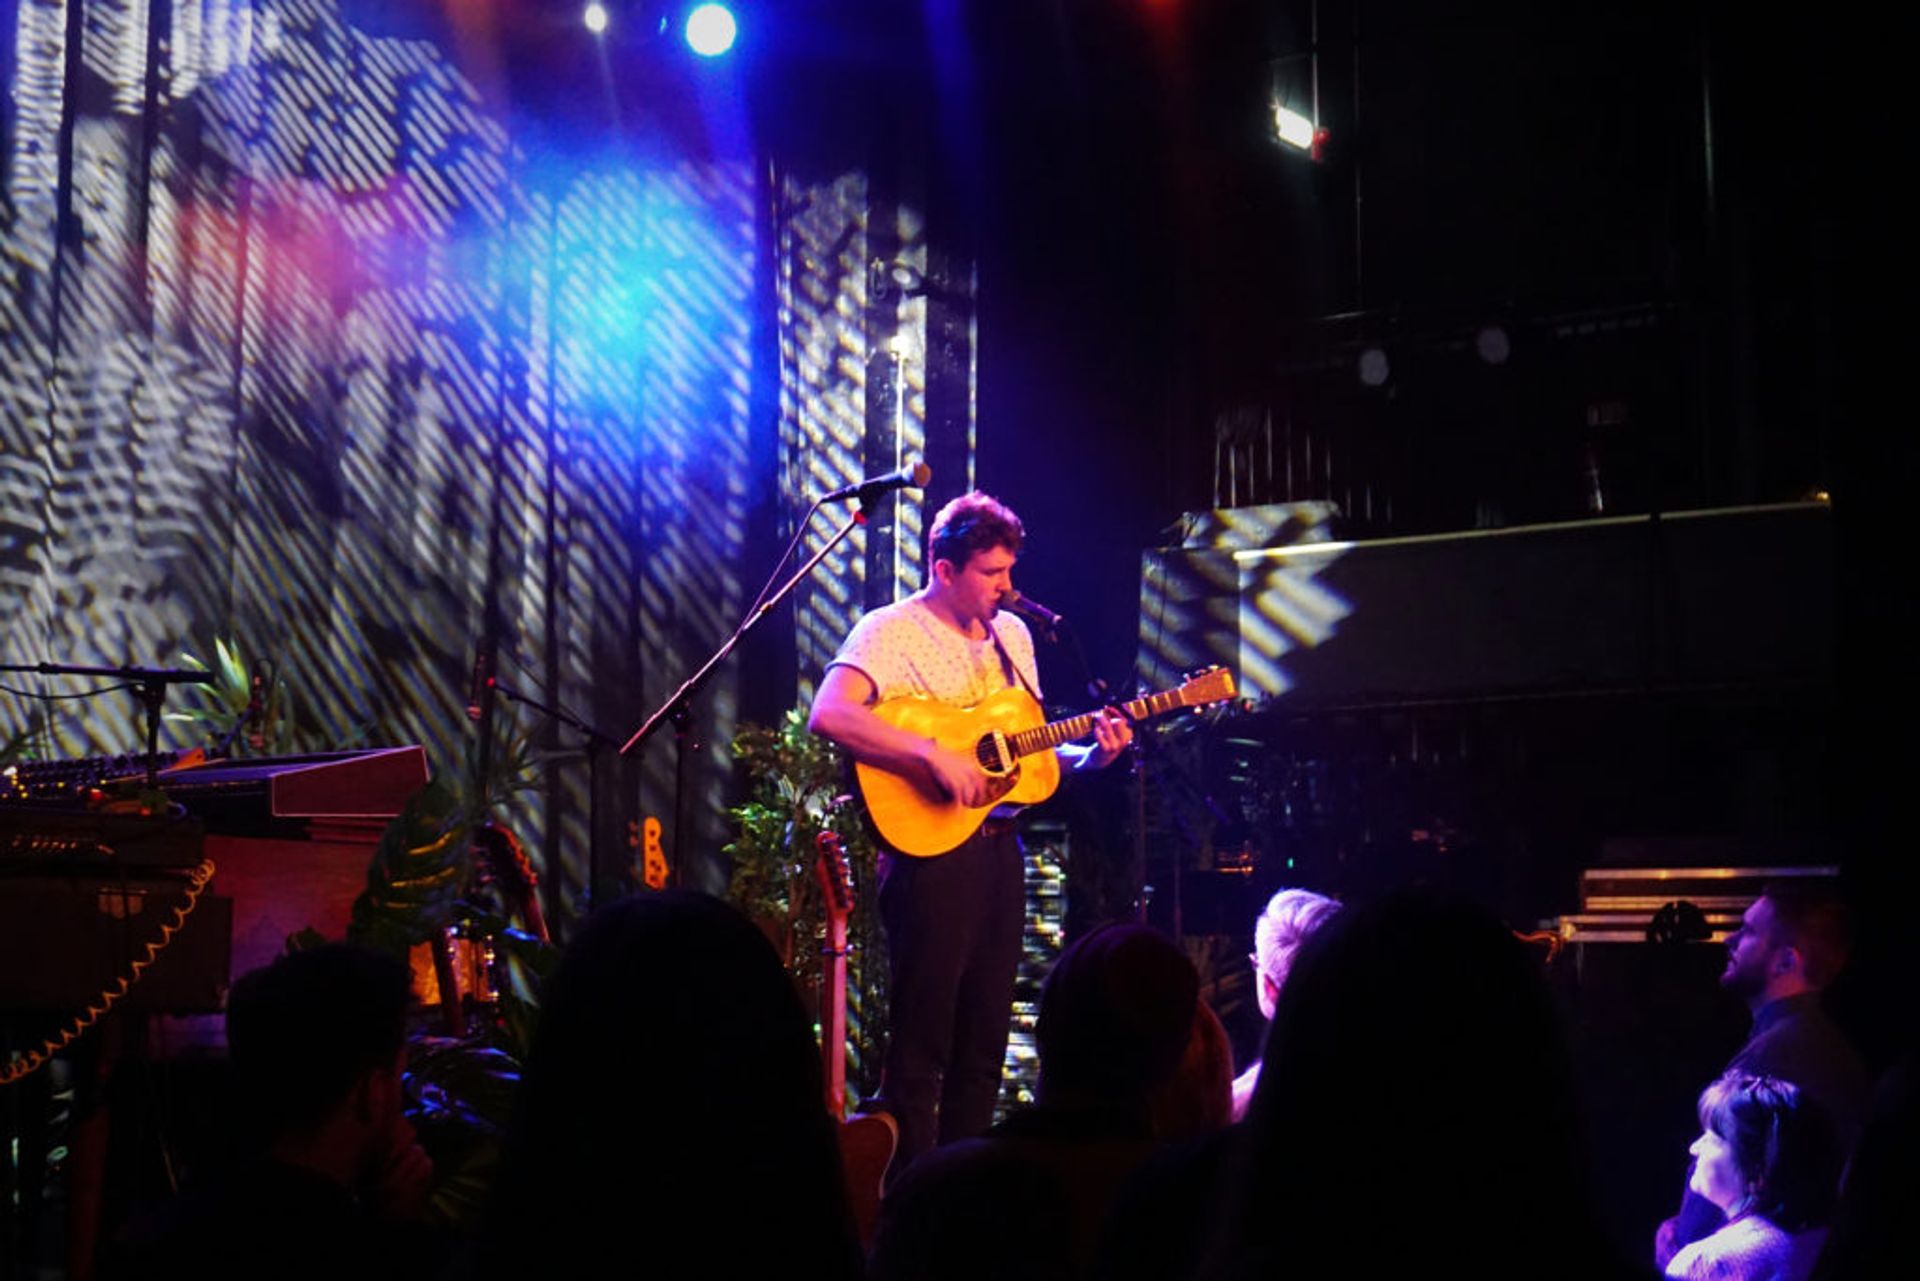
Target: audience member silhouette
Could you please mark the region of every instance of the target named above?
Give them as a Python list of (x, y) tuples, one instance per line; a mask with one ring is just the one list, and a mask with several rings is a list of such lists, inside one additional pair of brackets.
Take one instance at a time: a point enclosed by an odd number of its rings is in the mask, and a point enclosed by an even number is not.
[(541, 1016), (503, 1145), (502, 1165), (470, 1271), (487, 1278), (584, 1277), (623, 1272), (656, 1275), (858, 1277), (861, 1265), (812, 1027), (787, 973), (763, 934), (734, 908), (702, 894), (667, 891), (638, 895), (597, 912), (570, 945), (543, 991)]
[(210, 1187), (193, 1191), (151, 1218), (133, 1223), (101, 1258), (101, 1277), (181, 1278), (415, 1277), (436, 1267), (435, 1239), (418, 1223), (434, 1173), (401, 1110), (410, 977), (399, 959), (342, 943), (291, 953), (241, 977), (230, 992), (226, 1022), (240, 1129), (249, 1133), (256, 1155)]
[(1707, 1087), (1697, 1104), (1702, 1133), (1690, 1149), (1694, 1162), (1689, 1180), (1691, 1189), (1720, 1210), (1724, 1221), (1715, 1232), (1679, 1250), (1665, 1265), (1666, 1276), (1684, 1281), (1806, 1281), (1825, 1236), (1824, 1223), (1832, 1205), (1835, 1176), (1831, 1127), (1803, 1091), (1778, 1079), (1729, 1073)]
[(1233, 1138), (1231, 1048), (1217, 1015), (1202, 1001), (1197, 1005), (1195, 1032), (1176, 1075), (1153, 1094), (1153, 1134), (1166, 1142), (1117, 1188), (1105, 1225), (1097, 1238), (1092, 1275), (1114, 1281), (1159, 1281), (1189, 1273), (1207, 1236)]
[(1920, 1276), (1920, 1235), (1904, 1218), (1920, 1182), (1920, 1107), (1916, 1107), (1913, 1054), (1887, 1069), (1876, 1087), (1866, 1122), (1846, 1168), (1828, 1239), (1813, 1272), (1814, 1281), (1875, 1281), (1882, 1277)]
[[(1228, 1177), (1234, 1136), (1225, 1126), (1190, 1128), (1187, 1139), (1151, 1156), (1120, 1190), (1096, 1252), (1095, 1275), (1109, 1281), (1153, 1281), (1192, 1273), (1207, 1243)], [(1296, 954), (1309, 937), (1340, 909), (1338, 901), (1308, 890), (1290, 887), (1273, 894), (1255, 923), (1252, 961), (1257, 1000), (1263, 1019), (1270, 1021)], [(1230, 1085), (1228, 1121), (1242, 1122), (1260, 1074), (1261, 1062), (1257, 1057)], [(1182, 1137), (1169, 1127), (1162, 1131), (1170, 1138)]]
[[(1196, 1028), (1198, 977), (1191, 962), (1170, 941), (1140, 924), (1114, 923), (1097, 927), (1065, 949), (1045, 983), (1036, 1032), (1040, 1062), (1039, 1103), (1008, 1118), (982, 1138), (948, 1145), (917, 1161), (885, 1203), (871, 1267), (875, 1279), (980, 1281), (984, 1278), (1066, 1280), (1088, 1272), (1096, 1237), (1119, 1183), (1154, 1149), (1154, 1097), (1178, 1072)], [(1225, 1071), (1214, 1053), (1215, 1114), (1224, 1106)], [(1163, 1113), (1196, 1117), (1205, 1107), (1167, 1104)], [(1194, 1053), (1198, 1080), (1205, 1082), (1207, 1052)]]
[(1156, 1139), (1177, 1141), (1197, 1138), (1224, 1130), (1232, 1121), (1232, 1050), (1230, 1038), (1219, 1017), (1204, 1000), (1197, 1000), (1187, 1045), (1173, 1073), (1149, 1095), (1151, 1131)]
[(1537, 960), (1493, 915), (1477, 906), (1424, 892), (1401, 892), (1371, 904), (1347, 906), (1303, 946), (1277, 1003), (1264, 1066), (1228, 1184), (1232, 1189), (1202, 1275), (1222, 1280), (1269, 1276), (1616, 1276), (1626, 1271), (1606, 1258), (1592, 1221), (1569, 1051)]

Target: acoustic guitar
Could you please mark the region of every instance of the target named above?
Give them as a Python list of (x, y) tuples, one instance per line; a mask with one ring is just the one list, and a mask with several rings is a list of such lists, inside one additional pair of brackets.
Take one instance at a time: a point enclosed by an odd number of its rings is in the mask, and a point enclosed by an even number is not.
[(827, 925), (821, 992), (822, 1027), (821, 1038), (827, 1108), (839, 1125), (838, 1133), (849, 1193), (849, 1203), (863, 1247), (873, 1244), (884, 1177), (897, 1147), (898, 1129), (894, 1118), (884, 1113), (846, 1115), (846, 966), (848, 951), (848, 923), (854, 902), (851, 870), (838, 835), (822, 830), (817, 839), (816, 873), (821, 887)]
[[(1040, 704), (1023, 689), (1009, 686), (971, 708), (957, 709), (922, 696), (903, 696), (880, 701), (873, 709), (886, 723), (974, 758), (992, 781), (992, 796), (986, 804), (972, 808), (923, 787), (918, 781), (870, 764), (855, 762), (855, 779), (872, 821), (882, 838), (899, 853), (926, 858), (952, 851), (970, 837), (995, 807), (1007, 804), (1032, 804), (1047, 799), (1058, 787), (1061, 769), (1052, 749), (1090, 733), (1095, 717), (1089, 713), (1046, 724)], [(1125, 715), (1136, 721), (1182, 708), (1196, 707), (1232, 699), (1236, 691), (1231, 672), (1215, 666), (1198, 673), (1176, 688), (1137, 698), (1120, 706)]]

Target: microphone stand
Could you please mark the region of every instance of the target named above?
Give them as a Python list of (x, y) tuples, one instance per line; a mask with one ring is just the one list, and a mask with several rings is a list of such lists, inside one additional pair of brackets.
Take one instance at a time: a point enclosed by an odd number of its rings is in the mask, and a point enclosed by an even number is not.
[(243, 709), (232, 723), (214, 744), (211, 753), (215, 758), (225, 758), (242, 731), (257, 718), (260, 710), (256, 702), (250, 702), (247, 708)]
[(589, 896), (589, 907), (594, 910), (602, 906), (606, 878), (604, 842), (599, 839), (601, 748), (618, 742), (594, 725), (562, 709), (521, 693), (502, 683), (496, 677), (489, 680), (488, 690), (520, 705), (531, 708), (585, 736), (584, 752), (588, 768)]
[[(1155, 745), (1151, 737), (1154, 729), (1144, 721), (1134, 723), (1134, 734), (1128, 757), (1131, 769), (1130, 792), (1132, 860), (1136, 879), (1135, 906), (1137, 920), (1147, 923), (1153, 889), (1148, 880), (1146, 817), (1146, 788), (1150, 753)], [(1057, 644), (1063, 632), (1070, 643), (1090, 697), (1103, 707), (1110, 703), (1111, 688), (1105, 680), (1094, 673), (1080, 637), (1063, 616), (1054, 625), (1035, 628), (1049, 643)], [(1180, 879), (1177, 863), (1173, 874), (1173, 936), (1177, 942), (1183, 938), (1183, 928)]]
[[(1090, 697), (1103, 706), (1108, 704), (1110, 697), (1110, 687), (1106, 681), (1095, 674), (1077, 632), (1063, 619), (1059, 626), (1071, 643), (1071, 647), (1085, 680), (1085, 687)], [(1048, 638), (1055, 641), (1056, 634), (1049, 631)]]
[(755, 625), (777, 606), (837, 546), (868, 520), (867, 503), (875, 496), (860, 492), (860, 507), (818, 551), (746, 617), (726, 641), (651, 714), (619, 750), (622, 757), (631, 755), (669, 721), (675, 728), (676, 750), (674, 789), (674, 816), (670, 884), (681, 885), (685, 850), (683, 843), (687, 817), (687, 758), (690, 748), (697, 748), (698, 743), (691, 743), (689, 702)]
[(157, 787), (158, 732), (168, 684), (213, 684), (218, 679), (213, 672), (182, 669), (87, 666), (41, 662), (37, 664), (0, 666), (0, 672), (25, 672), (46, 675), (75, 675), (126, 681), (138, 685), (138, 695), (145, 709), (146, 728), (145, 781), (148, 788)]
[[(259, 741), (259, 726), (265, 712), (263, 688), (277, 678), (264, 673), (257, 664), (250, 677), (250, 696), (247, 705), (233, 723), (215, 744), (214, 755), (225, 758), (243, 730), (251, 726), (256, 730), (255, 743)], [(266, 664), (267, 671), (272, 671), (272, 664)]]

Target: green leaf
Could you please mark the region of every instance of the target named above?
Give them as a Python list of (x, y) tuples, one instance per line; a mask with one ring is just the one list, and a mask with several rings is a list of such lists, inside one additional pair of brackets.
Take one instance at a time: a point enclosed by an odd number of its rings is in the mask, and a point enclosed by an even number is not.
[(10, 739), (0, 745), (0, 767), (26, 758), (30, 742), (41, 733), (42, 720), (36, 712), (29, 720), (27, 725)]
[(222, 684), (230, 688), (247, 688), (250, 684), (248, 672), (239, 655), (237, 644), (230, 646), (224, 638), (216, 638), (216, 650)]
[(460, 809), (452, 789), (437, 778), (420, 790), (383, 832), (370, 863), (367, 886), (355, 901), (347, 938), (397, 953), (432, 938), (451, 921), (468, 872), (470, 821)]
[(452, 1227), (470, 1227), (485, 1209), (499, 1161), (500, 1146), (521, 1074), (521, 1059), (481, 1038), (450, 1038), (422, 1036), (410, 1042), (406, 1090), (409, 1101), (407, 1113), (435, 1166), (435, 1185), (428, 1202), (429, 1218)]
[(725, 849), (733, 863), (727, 896), (766, 930), (802, 987), (812, 988), (818, 981), (825, 921), (813, 871), (816, 838), (824, 828), (838, 832), (849, 857), (859, 902), (850, 924), (853, 947), (848, 966), (852, 1083), (863, 1092), (876, 1087), (886, 1021), (885, 958), (875, 899), (877, 848), (862, 819), (840, 805), (845, 789), (845, 762), (838, 748), (806, 730), (806, 709), (794, 707), (773, 728), (743, 723), (731, 745), (747, 794), (745, 802), (729, 809), (736, 833)]

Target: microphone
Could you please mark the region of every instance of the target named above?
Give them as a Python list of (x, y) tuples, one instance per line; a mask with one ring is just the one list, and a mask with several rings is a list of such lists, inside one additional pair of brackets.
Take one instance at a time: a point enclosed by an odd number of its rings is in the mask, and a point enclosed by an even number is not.
[(484, 708), (490, 700), (493, 684), (493, 654), (482, 646), (477, 652), (469, 687), (466, 714), (470, 721), (479, 722), (482, 718)]
[(1035, 624), (1044, 633), (1051, 634), (1064, 620), (1060, 615), (1013, 589), (1000, 598), (999, 606), (1012, 612)]
[(828, 503), (853, 498), (865, 504), (892, 490), (906, 488), (923, 489), (931, 479), (931, 469), (923, 461), (914, 461), (891, 473), (865, 479), (852, 485), (844, 486), (825, 495), (819, 502)]

